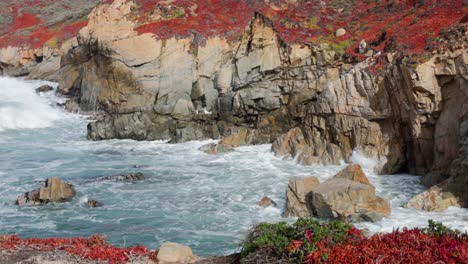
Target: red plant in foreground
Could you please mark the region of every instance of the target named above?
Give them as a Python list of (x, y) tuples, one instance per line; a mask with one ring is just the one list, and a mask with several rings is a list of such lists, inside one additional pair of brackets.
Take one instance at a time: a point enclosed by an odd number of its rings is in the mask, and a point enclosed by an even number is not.
[(58, 249), (80, 257), (86, 259), (103, 261), (107, 261), (109, 263), (124, 263), (128, 261), (130, 256), (146, 256), (156, 260), (157, 251), (152, 251), (142, 246), (138, 246), (127, 248), (118, 248), (106, 243), (106, 238), (99, 235), (94, 235), (89, 238), (58, 238), (38, 239), (40, 238), (22, 239), (17, 236), (0, 236), (0, 250), (19, 250), (23, 248), (31, 248), (39, 250), (48, 251)]

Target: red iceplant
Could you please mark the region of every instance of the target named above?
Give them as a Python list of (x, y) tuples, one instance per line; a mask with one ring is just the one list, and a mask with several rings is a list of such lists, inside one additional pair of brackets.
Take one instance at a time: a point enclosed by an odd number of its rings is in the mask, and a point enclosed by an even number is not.
[(47, 251), (58, 249), (80, 257), (86, 259), (104, 261), (112, 264), (115, 263), (124, 263), (128, 261), (130, 256), (146, 256), (156, 261), (157, 252), (148, 249), (140, 245), (128, 248), (118, 248), (106, 243), (106, 238), (99, 235), (94, 235), (88, 238), (53, 238), (43, 239), (37, 238), (23, 239), (17, 236), (0, 236), (0, 250), (20, 250), (23, 248), (30, 248)]

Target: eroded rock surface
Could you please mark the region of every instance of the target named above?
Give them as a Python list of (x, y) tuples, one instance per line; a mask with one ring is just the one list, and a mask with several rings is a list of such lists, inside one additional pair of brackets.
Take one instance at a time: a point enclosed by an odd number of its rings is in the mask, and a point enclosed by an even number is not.
[(457, 198), (451, 193), (446, 191), (440, 186), (433, 186), (428, 190), (417, 195), (411, 199), (408, 203), (404, 205), (404, 207), (417, 209), (429, 211), (443, 211), (452, 206), (459, 206), (459, 202)]

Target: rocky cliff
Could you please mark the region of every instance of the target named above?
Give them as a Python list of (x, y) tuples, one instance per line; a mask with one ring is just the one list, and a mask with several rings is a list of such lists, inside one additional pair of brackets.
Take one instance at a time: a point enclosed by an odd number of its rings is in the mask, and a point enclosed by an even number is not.
[[(100, 2), (84, 20), (73, 15), (53, 22), (22, 11), (6, 23), (12, 27), (5, 37), (1, 37), (0, 67), (5, 74), (51, 79), (59, 82), (59, 92), (74, 99), (84, 111), (105, 111), (105, 117), (88, 125), (88, 137), (93, 140), (128, 138), (140, 140), (169, 139), (173, 142), (225, 137), (238, 135), (234, 145), (272, 143), (272, 150), (279, 156), (290, 157), (303, 164), (338, 164), (341, 160), (348, 161), (354, 150), (379, 158), (381, 173), (392, 173), (405, 171), (424, 176), (424, 182), (431, 186), (442, 182), (466, 201), (468, 136), (467, 107), (468, 86), (467, 27), (467, 5), (462, 1), (310, 1), (291, 0), (277, 1), (170, 1), (117, 0)], [(67, 37), (60, 33), (85, 20), (74, 36)], [(90, 10), (98, 1), (87, 1), (82, 10)], [(44, 26), (52, 37), (39, 34)], [(51, 25), (55, 25), (56, 32), (50, 32)], [(21, 34), (29, 35), (26, 39), (19, 38)], [(55, 39), (56, 47), (50, 44)]]

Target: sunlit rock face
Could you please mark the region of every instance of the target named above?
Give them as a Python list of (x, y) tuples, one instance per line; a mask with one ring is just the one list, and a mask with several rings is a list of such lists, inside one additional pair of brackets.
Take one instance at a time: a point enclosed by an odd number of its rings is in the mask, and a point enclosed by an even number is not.
[[(54, 24), (51, 17), (62, 13), (57, 8), (32, 14), (9, 2), (1, 4), (18, 14), (6, 18), (5, 36), (0, 38), (0, 69), (3, 74), (59, 81), (58, 93), (74, 98), (83, 111), (103, 111), (108, 116), (88, 125), (88, 139), (99, 140), (115, 138), (145, 140), (163, 139), (178, 142), (213, 138), (238, 137), (242, 127), (250, 132), (240, 145), (273, 143), (272, 150), (279, 156), (295, 159), (302, 164), (338, 164), (343, 161), (348, 162), (354, 149), (383, 161), (379, 171), (386, 173), (405, 171), (426, 176), (423, 180), (431, 186), (449, 179), (447, 186), (456, 193), (463, 193), (454, 186), (466, 186), (464, 145), (466, 137), (467, 66), (465, 6), (459, 1), (450, 1), (444, 4), (380, 3), (329, 1), (217, 1), (164, 1), (116, 0), (112, 1), (88, 1), (82, 15), (58, 16)], [(434, 42), (439, 30), (450, 28)], [(386, 17), (385, 23), (374, 17)], [(382, 32), (384, 24), (392, 26)], [(372, 14), (363, 16), (364, 11)], [(72, 7), (76, 5), (63, 1)]]

